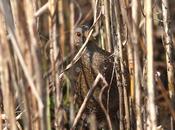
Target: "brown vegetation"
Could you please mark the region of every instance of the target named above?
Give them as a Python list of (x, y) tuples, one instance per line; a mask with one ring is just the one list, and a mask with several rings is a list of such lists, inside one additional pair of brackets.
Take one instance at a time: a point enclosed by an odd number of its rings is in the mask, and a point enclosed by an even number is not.
[[(88, 0), (0, 0), (0, 106), (0, 130), (46, 130), (87, 129), (94, 130), (98, 129), (141, 130), (173, 130), (175, 126), (175, 80), (174, 76), (175, 60), (175, 2), (171, 0)], [(81, 32), (83, 27), (87, 29)]]

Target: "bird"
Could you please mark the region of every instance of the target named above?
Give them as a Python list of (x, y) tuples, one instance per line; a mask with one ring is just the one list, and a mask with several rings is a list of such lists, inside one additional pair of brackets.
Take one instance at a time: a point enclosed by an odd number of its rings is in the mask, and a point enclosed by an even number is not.
[[(76, 99), (75, 98), (75, 103), (80, 107), (84, 100), (94, 81), (96, 77), (99, 73), (104, 77), (109, 87), (105, 88), (103, 95), (102, 93), (102, 103), (107, 111), (108, 111), (111, 121), (113, 129), (118, 129), (118, 122), (117, 113), (119, 105), (117, 82), (114, 69), (114, 59), (113, 54), (105, 50), (104, 50), (97, 45), (99, 43), (94, 39), (96, 38), (91, 37), (88, 42), (84, 51), (80, 58), (75, 65), (72, 70), (74, 70), (75, 75), (77, 75), (75, 80), (74, 78), (74, 85), (73, 89)], [(94, 114), (98, 123), (98, 128), (107, 128), (108, 126), (105, 114), (101, 107), (99, 103), (99, 95), (104, 85), (102, 82), (99, 82), (96, 88), (85, 109), (84, 114), (87, 116), (91, 114)], [(86, 26), (80, 26), (82, 27), (77, 27), (74, 31), (74, 46), (76, 50), (75, 52), (77, 52), (81, 47), (85, 41), (87, 37), (88, 29)]]

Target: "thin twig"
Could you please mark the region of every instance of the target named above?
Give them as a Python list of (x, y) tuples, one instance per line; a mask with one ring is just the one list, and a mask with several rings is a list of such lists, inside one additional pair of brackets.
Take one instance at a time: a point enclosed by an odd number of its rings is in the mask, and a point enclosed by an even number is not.
[(9, 38), (11, 39), (13, 47), (14, 47), (15, 52), (19, 59), (21, 65), (23, 69), (25, 75), (28, 81), (31, 88), (32, 92), (35, 96), (38, 102), (41, 109), (43, 108), (43, 104), (41, 99), (37, 91), (32, 78), (31, 77), (30, 73), (29, 73), (26, 65), (24, 61), (24, 59), (17, 45), (17, 42), (14, 35), (13, 34), (10, 28), (8, 30), (9, 34)]
[(102, 109), (106, 117), (109, 128), (109, 130), (112, 130), (112, 125), (109, 114), (105, 108), (103, 104), (102, 97), (103, 99), (103, 94), (105, 90), (108, 86), (104, 86), (101, 90), (99, 96), (99, 100), (100, 106)]
[(86, 47), (86, 45), (87, 45), (91, 35), (92, 35), (93, 29), (89, 32), (89, 33), (87, 38), (85, 42), (80, 49), (73, 59), (69, 65), (67, 65), (67, 67), (63, 70), (59, 76), (59, 77), (64, 74), (64, 72), (71, 68), (80, 58), (84, 51)]
[(92, 86), (88, 92), (85, 98), (84, 99), (84, 100), (75, 118), (72, 126), (72, 128), (73, 130), (76, 126), (81, 117), (82, 114), (85, 109), (90, 98), (93, 94), (93, 93), (95, 90), (99, 81), (101, 80), (99, 79), (102, 79), (105, 85), (103, 86), (107, 86), (107, 83), (101, 74), (99, 73), (94, 81)]
[(47, 3), (43, 5), (40, 9), (37, 10), (37, 12), (35, 12), (34, 17), (36, 18), (40, 16), (48, 10), (49, 5), (48, 1)]

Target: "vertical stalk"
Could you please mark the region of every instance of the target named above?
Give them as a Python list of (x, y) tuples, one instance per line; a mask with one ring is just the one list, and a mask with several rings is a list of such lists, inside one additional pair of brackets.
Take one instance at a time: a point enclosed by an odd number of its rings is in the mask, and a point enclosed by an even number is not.
[[(26, 114), (25, 112), (26, 118), (28, 120), (24, 120), (25, 123), (26, 121), (26, 129), (39, 129), (39, 120), (36, 120), (34, 123), (32, 120), (32, 116), (36, 114), (40, 117), (41, 113), (38, 113), (38, 109), (42, 109), (43, 105), (35, 83), (34, 84), (33, 78), (34, 70), (33, 63), (36, 63), (33, 60), (31, 52), (31, 44), (30, 44), (32, 39), (30, 39), (30, 32), (28, 29), (27, 17), (25, 11), (25, 9), (22, 7), (25, 7), (25, 2), (23, 1), (16, 1), (12, 0), (11, 2), (13, 15), (14, 15), (15, 29), (15, 34), (9, 30), (10, 37), (12, 41), (13, 48), (18, 58), (21, 65), (22, 71), (24, 72), (25, 77), (23, 76), (22, 78), (24, 82), (26, 77), (28, 84), (26, 81), (24, 84), (24, 88), (22, 85), (20, 89), (24, 92), (23, 95), (25, 98), (24, 102), (26, 110)], [(31, 89), (32, 93), (28, 92), (29, 87)], [(26, 12), (27, 10), (28, 12), (28, 8), (26, 8)]]
[(70, 2), (70, 40), (71, 52), (74, 52), (74, 45), (73, 47), (74, 40), (74, 36), (73, 38), (74, 34), (74, 23), (75, 25), (74, 19), (75, 17), (74, 4), (72, 0)]
[(58, 16), (59, 30), (60, 37), (59, 38), (59, 45), (60, 43), (62, 57), (64, 57), (65, 53), (64, 50), (65, 52), (65, 31), (64, 33), (65, 26), (64, 21), (65, 23), (64, 18), (63, 8), (64, 8), (63, 0), (58, 0)]
[[(124, 129), (124, 112), (123, 105), (127, 106), (124, 104), (126, 100), (124, 89), (125, 89), (127, 83), (126, 82), (126, 77), (124, 75), (124, 66), (123, 52), (121, 38), (121, 20), (119, 15), (120, 13), (119, 2), (110, 0), (110, 8), (111, 28), (111, 32), (112, 44), (114, 48), (115, 58), (114, 56), (115, 66), (117, 67), (115, 67), (117, 82), (118, 91), (119, 95), (118, 94), (119, 98), (119, 128), (122, 130)], [(129, 111), (125, 110), (126, 123), (126, 129), (128, 130), (129, 128), (129, 118), (128, 114), (126, 114)], [(116, 38), (115, 35), (116, 37), (115, 33), (116, 31), (117, 36)], [(112, 122), (115, 123), (116, 125), (116, 122)]]
[[(55, 105), (54, 112), (55, 110), (55, 122), (56, 130), (60, 130), (63, 129), (63, 124), (61, 124), (62, 116), (63, 115), (61, 109), (61, 94), (60, 81), (58, 75), (56, 74), (57, 68), (56, 69), (56, 64), (59, 54), (60, 50), (58, 46), (58, 39), (57, 41), (58, 29), (57, 20), (58, 6), (60, 7), (58, 8), (63, 8), (62, 1), (58, 0), (60, 1), (54, 0), (50, 0), (49, 3), (49, 7), (50, 15), (49, 20), (50, 42), (51, 40), (50, 47), (51, 47), (50, 54), (51, 64), (52, 72), (53, 86), (51, 87), (55, 88), (55, 93), (53, 94)], [(63, 31), (61, 25), (63, 24), (64, 27), (63, 20), (60, 24), (60, 20), (64, 17), (60, 16), (60, 10), (63, 11), (61, 10), (63, 9), (59, 9), (59, 17), (62, 17), (59, 19), (60, 27), (60, 38), (59, 36), (60, 41), (59, 43), (61, 44), (65, 42), (62, 40)], [(57, 71), (60, 72), (60, 70)]]
[(25, 5), (28, 5), (28, 10), (26, 11), (25, 9), (25, 13), (26, 15), (28, 28), (30, 36), (31, 46), (31, 52), (34, 65), (34, 69), (36, 80), (36, 85), (38, 92), (40, 95), (45, 107), (39, 105), (38, 109), (39, 115), (38, 125), (40, 129), (48, 128), (47, 127), (47, 119), (46, 114), (47, 116), (47, 110), (46, 108), (47, 104), (46, 102), (47, 98), (46, 94), (47, 88), (43, 86), (47, 85), (46, 84), (42, 77), (43, 74), (42, 71), (43, 66), (39, 66), (42, 64), (40, 57), (41, 57), (41, 52), (38, 45), (39, 45), (38, 42), (39, 40), (37, 36), (37, 32), (36, 27), (37, 27), (36, 23), (37, 23), (35, 18), (34, 20), (34, 16), (33, 3), (31, 1), (27, 0), (24, 2), (26, 2)]
[[(133, 77), (133, 48), (131, 42), (132, 44), (132, 33), (131, 26), (129, 22), (129, 18), (127, 12), (125, 2), (123, 0), (119, 0), (121, 13), (122, 14), (122, 18), (125, 25), (126, 23), (127, 30), (129, 33), (128, 37), (126, 37), (126, 40), (128, 40), (127, 44), (128, 58), (129, 67), (130, 75), (130, 82), (133, 83), (132, 79), (133, 80), (134, 80)], [(120, 54), (120, 61), (121, 66), (122, 78), (123, 87), (124, 101), (125, 112), (126, 120), (126, 129), (130, 129), (130, 118), (129, 105), (127, 89), (128, 84), (126, 79), (124, 75), (125, 71), (125, 68), (123, 63), (124, 63), (123, 55), (124, 54)], [(121, 50), (121, 52), (119, 53), (122, 53), (122, 46), (123, 45), (119, 46), (119, 50)]]
[(107, 44), (106, 42), (107, 51), (112, 52), (110, 51), (114, 51), (112, 49), (111, 36), (110, 21), (109, 6), (108, 2), (109, 4), (108, 0), (104, 0), (104, 6), (105, 20), (105, 26), (106, 32)]
[[(174, 77), (175, 79), (174, 74), (174, 69), (173, 65), (174, 61), (172, 60), (174, 60), (173, 53), (174, 48), (173, 47), (173, 42), (171, 34), (170, 25), (170, 21), (171, 21), (170, 17), (169, 4), (168, 0), (162, 0), (162, 9), (163, 21), (164, 33), (165, 31), (164, 36), (164, 41), (163, 41), (164, 43), (166, 55), (167, 72), (168, 80), (169, 96), (171, 100), (173, 107), (174, 109), (175, 105), (175, 99), (173, 98), (175, 98)], [(172, 128), (170, 129), (173, 129), (173, 119), (171, 116), (171, 126)]]
[[(2, 111), (0, 109), (0, 130), (2, 130)], [(0, 73), (1, 71), (1, 66), (0, 68)], [(1, 61), (0, 60), (0, 62), (1, 62)]]
[(139, 13), (138, 6), (138, 2), (137, 0), (133, 0), (132, 3), (132, 26), (133, 32), (132, 39), (134, 50), (134, 70), (135, 86), (135, 100), (136, 116), (136, 124), (137, 130), (141, 130), (143, 129), (142, 127), (142, 123), (141, 106), (141, 78), (140, 80), (141, 74), (140, 76), (141, 71), (140, 60), (139, 51), (138, 47), (139, 43), (138, 44), (139, 40), (138, 32), (139, 22), (139, 16), (138, 11)]
[(9, 125), (10, 123), (9, 127), (11, 130), (15, 130), (17, 129), (16, 126), (15, 109), (15, 99), (13, 98), (14, 96), (14, 88), (13, 90), (12, 85), (10, 71), (10, 57), (9, 44), (7, 39), (6, 34), (7, 29), (5, 25), (5, 19), (1, 9), (0, 7), (0, 23), (1, 27), (0, 32), (0, 69), (1, 67), (0, 74), (0, 85), (2, 92), (3, 98), (4, 110), (8, 120)]
[(120, 33), (121, 27), (121, 20), (119, 15), (120, 13), (120, 9), (118, 0), (115, 0), (114, 9), (116, 21), (116, 25), (115, 30), (117, 35), (116, 42), (113, 43), (115, 56), (114, 61), (115, 59), (115, 63), (117, 67), (116, 66), (116, 71), (117, 85), (119, 93), (119, 128), (120, 130), (124, 130), (124, 126), (123, 121), (124, 117), (123, 102), (123, 93), (122, 80), (121, 82), (122, 78), (120, 74), (121, 73), (120, 62), (120, 58), (122, 42), (121, 39), (121, 31)]
[[(75, 15), (74, 4), (72, 0), (70, 2), (70, 41), (71, 51), (74, 55), (75, 50), (73, 49), (75, 49), (74, 46), (74, 35), (75, 21), (74, 22)], [(70, 99), (70, 107), (69, 111), (70, 109), (70, 115), (69, 113), (70, 117), (69, 115), (70, 119), (70, 123), (68, 123), (72, 126), (75, 116), (75, 112), (74, 101), (73, 93), (73, 89), (72, 89), (75, 84), (76, 83), (73, 83), (71, 84), (72, 88), (70, 88), (71, 93), (70, 96), (69, 101)]]
[(133, 60), (134, 56), (133, 52), (132, 39), (132, 29), (129, 21), (128, 14), (126, 8), (126, 6), (125, 1), (121, 0), (119, 0), (120, 4), (120, 6), (123, 22), (124, 20), (124, 24), (126, 24), (126, 29), (128, 34), (126, 35), (129, 37), (126, 37), (127, 43), (127, 48), (128, 60), (128, 64), (130, 76), (130, 92), (131, 90), (130, 94), (132, 99), (134, 99), (134, 88), (135, 90), (134, 85), (134, 58)]
[(168, 79), (169, 95), (172, 100), (174, 96), (175, 96), (174, 83), (174, 75), (173, 58), (173, 42), (171, 34), (170, 25), (170, 15), (168, 1), (166, 0), (162, 0), (162, 7), (163, 19), (164, 33), (165, 31), (164, 39), (164, 43), (166, 51), (166, 56), (167, 72)]
[(147, 123), (148, 123), (147, 130), (156, 130), (157, 123), (156, 122), (156, 118), (155, 101), (154, 103), (155, 99), (154, 84), (154, 79), (153, 62), (153, 30), (152, 13), (152, 0), (147, 0), (145, 1), (146, 9), (146, 34), (147, 50), (147, 82), (148, 99), (147, 106)]

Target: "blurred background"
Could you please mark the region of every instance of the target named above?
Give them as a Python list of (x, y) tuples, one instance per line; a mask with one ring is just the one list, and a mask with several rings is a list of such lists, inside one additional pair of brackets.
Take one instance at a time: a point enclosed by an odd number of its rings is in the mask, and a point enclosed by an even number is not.
[[(121, 89), (120, 94), (113, 98), (120, 98), (120, 104), (118, 118), (120, 119), (119, 124), (120, 130), (144, 130), (148, 129), (167, 130), (174, 130), (175, 110), (174, 112), (175, 104), (174, 76), (175, 60), (175, 0), (152, 0), (150, 3), (145, 0), (136, 1), (132, 0), (21, 0), (1, 0), (0, 3), (0, 98), (0, 129), (5, 130), (47, 130), (88, 129), (92, 130), (99, 129), (103, 130), (106, 128), (98, 128), (98, 124), (90, 113), (88, 117), (87, 124), (83, 122), (83, 114), (74, 128), (72, 127), (80, 107), (75, 103), (75, 96), (73, 88), (74, 82), (79, 82), (77, 74), (73, 71), (68, 72), (72, 66), (73, 60), (77, 52), (74, 45), (74, 29), (83, 25), (89, 26), (88, 34), (93, 29), (92, 37), (96, 40), (97, 46), (111, 53), (115, 59), (115, 63), (121, 67), (115, 69), (120, 80)], [(149, 25), (149, 17), (153, 24)], [(153, 50), (148, 46), (153, 44)]]

